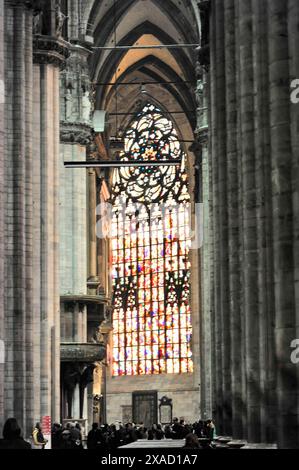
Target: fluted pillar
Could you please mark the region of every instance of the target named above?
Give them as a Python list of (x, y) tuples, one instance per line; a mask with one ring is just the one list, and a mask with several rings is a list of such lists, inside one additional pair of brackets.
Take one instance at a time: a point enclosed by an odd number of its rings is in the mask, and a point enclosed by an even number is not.
[(253, 66), (252, 47), (253, 37), (252, 30), (253, 26), (252, 9), (251, 3), (245, 0), (239, 0), (240, 53), (239, 57), (240, 65), (240, 131), (242, 135), (242, 183), (243, 201), (242, 208), (243, 216), (244, 278), (244, 303), (245, 325), (245, 359), (247, 391), (246, 391), (248, 442), (260, 442), (260, 402), (259, 377), (259, 328), (258, 305), (258, 277), (257, 228), (257, 212), (255, 170), (256, 160), (254, 140), (254, 106), (253, 95), (254, 91), (253, 80)]
[(217, 101), (217, 141), (218, 163), (218, 175), (219, 207), (218, 220), (219, 240), (220, 256), (219, 263), (220, 285), (220, 316), (221, 338), (222, 362), (222, 381), (223, 399), (222, 406), (223, 432), (228, 435), (231, 435), (231, 376), (230, 372), (231, 368), (230, 353), (231, 346), (230, 329), (229, 294), (228, 259), (228, 227), (227, 204), (227, 178), (226, 141), (226, 109), (225, 92), (226, 86), (224, 42), (225, 34), (224, 7), (224, 2), (219, 0), (216, 4), (216, 28), (217, 32), (216, 49), (216, 79)]
[(61, 121), (60, 142), (60, 226), (61, 245), (60, 268), (60, 295), (87, 295), (88, 241), (88, 232), (87, 228), (88, 214), (87, 171), (83, 169), (66, 169), (63, 161), (78, 161), (87, 159), (86, 147), (90, 143), (92, 130), (91, 125), (91, 92), (88, 65), (87, 61), (90, 51), (83, 45), (76, 44), (72, 48), (65, 71), (61, 74), (60, 93), (60, 117)]
[[(219, 411), (216, 415), (218, 429), (222, 432), (228, 428), (220, 422), (225, 418), (223, 413), (224, 387), (219, 391), (221, 369), (225, 371), (228, 349), (224, 347), (225, 338), (222, 330), (223, 312), (228, 312), (230, 320), (232, 399), (232, 425), (233, 437), (246, 439), (250, 442), (277, 443), (280, 448), (298, 448), (299, 405), (298, 398), (298, 366), (291, 361), (291, 343), (298, 335), (298, 165), (298, 105), (290, 103), (291, 81), (299, 75), (299, 61), (297, 52), (299, 5), (295, 0), (270, 0), (263, 2), (256, 0), (227, 0), (223, 2), (211, 1), (210, 48), (211, 52), (210, 101), (210, 176), (211, 186), (210, 201), (212, 241), (210, 300), (211, 320), (215, 324), (213, 341), (214, 349), (212, 372), (213, 398)], [(227, 201), (228, 233), (228, 284), (224, 276), (226, 259), (222, 256), (226, 234), (222, 216), (222, 200)], [(228, 286), (229, 308), (225, 309), (221, 293)], [(227, 181), (223, 181), (223, 170), (226, 166)], [(222, 19), (221, 6), (225, 6)], [(226, 132), (226, 140), (223, 135), (223, 128)]]
[(268, 56), (267, 37), (268, 33), (267, 16), (267, 6), (265, 2), (256, 0), (252, 1), (253, 27), (254, 97), (255, 133), (255, 142), (256, 162), (255, 166), (257, 214), (258, 273), (259, 347), (260, 379), (260, 408), (261, 442), (276, 442), (276, 381), (274, 339), (274, 313), (275, 309), (274, 300), (273, 275), (272, 216), (271, 185), (271, 166), (270, 143), (269, 114), (268, 73)]
[(201, 266), (201, 296), (202, 300), (201, 321), (201, 354), (202, 358), (201, 367), (201, 415), (203, 419), (208, 419), (213, 416), (212, 393), (212, 382), (211, 378), (212, 372), (212, 321), (210, 313), (210, 297), (209, 292), (211, 268), (210, 224), (209, 201), (209, 189), (210, 191), (209, 176), (208, 129), (207, 121), (208, 123), (208, 70), (201, 66), (201, 73), (198, 79), (201, 83), (200, 89), (203, 90), (198, 94), (200, 109), (198, 114), (196, 135), (199, 146), (198, 164), (200, 167), (200, 187), (196, 190), (200, 192), (198, 201), (201, 205), (200, 209), (203, 213), (202, 219), (203, 243), (200, 248)]
[(222, 381), (223, 365), (222, 342), (221, 315), (221, 283), (220, 260), (221, 253), (220, 248), (219, 216), (220, 206), (219, 179), (219, 160), (217, 135), (218, 131), (217, 116), (217, 102), (218, 98), (217, 89), (217, 62), (219, 59), (217, 52), (218, 43), (217, 24), (216, 14), (217, 10), (216, 4), (213, 4), (213, 12), (210, 31), (211, 31), (211, 55), (210, 78), (210, 85), (211, 89), (210, 96), (211, 115), (210, 122), (210, 137), (211, 141), (210, 148), (211, 155), (210, 162), (210, 167), (212, 182), (211, 188), (212, 193), (211, 197), (213, 201), (212, 211), (213, 249), (213, 283), (210, 285), (213, 292), (212, 313), (212, 321), (214, 329), (213, 334), (213, 339), (214, 357), (213, 361), (214, 375), (214, 394), (215, 413), (214, 417), (216, 420), (219, 432), (222, 432), (223, 426), (223, 386)]
[(99, 279), (97, 273), (97, 248), (96, 225), (96, 216), (97, 194), (97, 183), (96, 181), (97, 177), (95, 169), (88, 169), (88, 179), (89, 201), (88, 208), (89, 218), (88, 222), (89, 236), (89, 245), (88, 282), (88, 286), (90, 293), (95, 293), (98, 287), (99, 283)]
[(211, 268), (210, 231), (209, 194), (210, 187), (209, 180), (208, 135), (208, 112), (209, 90), (208, 78), (209, 74), (209, 57), (207, 52), (209, 49), (209, 38), (206, 29), (209, 23), (209, 2), (203, 2), (198, 5), (200, 11), (201, 21), (200, 47), (198, 51), (198, 57), (196, 66), (197, 84), (195, 91), (197, 104), (197, 126), (195, 131), (196, 143), (194, 146), (194, 152), (196, 156), (195, 201), (199, 206), (196, 212), (198, 216), (201, 212), (202, 232), (202, 246), (199, 247), (200, 267), (200, 292), (201, 304), (200, 327), (200, 354), (201, 358), (200, 375), (200, 396), (201, 418), (206, 419), (213, 417), (212, 392), (212, 382), (211, 378), (212, 366), (212, 351), (213, 345), (211, 340), (213, 327), (210, 312), (210, 296), (209, 291)]
[(59, 82), (60, 70), (65, 64), (68, 53), (68, 44), (60, 38), (55, 37), (55, 33), (48, 24), (48, 35), (34, 35), (34, 116), (34, 173), (33, 202), (36, 216), (34, 226), (34, 290), (35, 348), (35, 369), (40, 371), (40, 389), (36, 390), (35, 397), (40, 403), (39, 416), (52, 416), (53, 420), (60, 420), (60, 357), (59, 353), (60, 337), (59, 278), (59, 127)]
[[(293, 212), (293, 248), (294, 266), (295, 310), (295, 318), (296, 332), (295, 337), (299, 339), (299, 134), (298, 130), (299, 116), (299, 104), (291, 103), (291, 129), (292, 165), (292, 190)], [(299, 3), (295, 0), (289, 0), (288, 5), (288, 32), (289, 46), (290, 68), (290, 80), (299, 79), (299, 56), (298, 52), (299, 34), (298, 23), (299, 25)], [(297, 396), (297, 408), (298, 412), (297, 421), (297, 441), (299, 434), (298, 430), (299, 422), (299, 396)], [(299, 374), (298, 363), (296, 367), (297, 373), (297, 392), (298, 394)]]
[(241, 332), (240, 295), (241, 272), (239, 262), (239, 251), (240, 247), (239, 238), (239, 226), (238, 222), (239, 210), (238, 199), (236, 195), (238, 191), (238, 159), (239, 157), (237, 145), (237, 101), (236, 78), (236, 61), (235, 46), (236, 36), (235, 9), (234, 0), (227, 0), (224, 5), (225, 7), (225, 60), (226, 82), (226, 115), (227, 151), (227, 202), (228, 230), (229, 296), (229, 306), (231, 321), (230, 325), (231, 331), (231, 349), (230, 353), (231, 365), (231, 372), (230, 370), (232, 393), (232, 433), (233, 437), (241, 437), (243, 433), (242, 422), (243, 405), (242, 400), (242, 391), (241, 387), (242, 379), (242, 363), (240, 357), (242, 338)]
[(214, 284), (213, 288), (215, 297), (214, 310), (215, 345), (216, 391), (217, 419), (219, 432), (231, 435), (231, 368), (230, 351), (231, 347), (230, 326), (231, 320), (229, 306), (228, 224), (227, 203), (227, 172), (226, 149), (226, 129), (225, 88), (226, 84), (224, 46), (225, 37), (224, 20), (224, 3), (216, 0), (213, 4), (213, 10), (211, 28), (211, 69), (210, 73), (211, 83), (211, 157), (210, 167), (213, 181), (213, 222), (214, 244)]
[(290, 344), (296, 336), (296, 322), (295, 299), (294, 259), (293, 232), (295, 223), (293, 217), (294, 211), (292, 186), (293, 174), (293, 164), (299, 158), (296, 153), (292, 154), (292, 147), (290, 113), (290, 93), (289, 46), (287, 22), (289, 17), (288, 2), (281, 0), (268, 1), (268, 24), (269, 32), (268, 45), (269, 49), (270, 113), (272, 176), (273, 232), (274, 258), (275, 320), (275, 330), (278, 406), (277, 415), (278, 443), (281, 448), (299, 448), (298, 429), (298, 398), (297, 365), (292, 363), (290, 359)]
[(32, 170), (32, 92), (33, 88), (32, 75), (32, 4), (28, 2), (6, 0), (5, 5), (5, 36), (7, 40), (5, 51), (5, 75), (6, 93), (5, 114), (6, 119), (5, 164), (5, 202), (7, 210), (5, 217), (5, 239), (6, 251), (5, 274), (5, 303), (4, 307), (5, 317), (6, 356), (5, 369), (5, 417), (16, 416), (24, 432), (28, 436), (31, 429), (35, 408), (33, 388), (36, 380), (33, 365), (33, 315), (32, 306), (33, 296), (32, 269), (33, 245)]
[(5, 183), (4, 154), (4, 144), (5, 140), (4, 125), (5, 97), (4, 74), (4, 0), (0, 0), (0, 5), (0, 428), (2, 429), (4, 417), (4, 373), (5, 351), (5, 330), (4, 307), (4, 262), (5, 256), (4, 233), (4, 220)]

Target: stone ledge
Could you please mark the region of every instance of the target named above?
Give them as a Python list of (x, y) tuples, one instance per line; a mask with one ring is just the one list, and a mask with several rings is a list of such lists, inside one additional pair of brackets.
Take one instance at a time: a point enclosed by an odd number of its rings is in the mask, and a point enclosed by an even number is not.
[(39, 35), (35, 35), (33, 42), (33, 55), (34, 63), (43, 64), (51, 64), (62, 69), (66, 66), (66, 61), (70, 54), (70, 44), (62, 39), (58, 39), (54, 37), (50, 36)]
[(85, 146), (91, 143), (92, 137), (92, 129), (90, 125), (86, 123), (84, 123), (61, 121), (60, 126), (60, 139), (61, 143), (72, 144), (79, 144)]
[(109, 303), (111, 299), (107, 297), (104, 295), (78, 295), (66, 294), (60, 296), (60, 301), (63, 302), (67, 302), (80, 303), (85, 305), (92, 304), (105, 304)]
[(60, 343), (60, 354), (62, 362), (79, 362), (90, 363), (102, 361), (105, 357), (106, 349), (104, 343), (70, 343)]

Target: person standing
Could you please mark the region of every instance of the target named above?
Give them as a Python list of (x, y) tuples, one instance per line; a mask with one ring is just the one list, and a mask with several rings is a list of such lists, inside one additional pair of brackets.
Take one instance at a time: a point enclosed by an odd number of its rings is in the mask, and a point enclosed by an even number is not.
[(42, 429), (40, 423), (36, 423), (35, 427), (32, 434), (33, 444), (33, 448), (36, 449), (44, 449), (48, 441), (44, 437), (42, 431)]
[(5, 423), (3, 429), (3, 439), (0, 439), (0, 449), (31, 449), (30, 443), (25, 441), (21, 435), (21, 429), (16, 419), (14, 418), (9, 418)]
[(52, 449), (57, 449), (61, 448), (62, 440), (62, 426), (58, 423), (54, 423), (52, 429), (51, 437), (52, 439)]
[(98, 423), (93, 423), (92, 428), (89, 432), (87, 438), (87, 448), (90, 449), (96, 449), (97, 447), (98, 441), (100, 441), (99, 431), (98, 427)]
[(210, 419), (206, 421), (206, 431), (207, 437), (211, 440), (215, 439), (216, 435), (216, 429), (215, 425), (211, 419)]
[(78, 449), (78, 450), (83, 448), (82, 445), (82, 436), (79, 423), (71, 423), (70, 432), (71, 447), (74, 449)]

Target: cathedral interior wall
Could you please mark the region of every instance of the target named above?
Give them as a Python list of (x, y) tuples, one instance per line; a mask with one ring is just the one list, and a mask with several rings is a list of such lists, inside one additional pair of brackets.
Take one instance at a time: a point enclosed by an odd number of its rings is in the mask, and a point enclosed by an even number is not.
[[(108, 380), (107, 387), (107, 419), (109, 423), (122, 420), (129, 417), (130, 409), (127, 407), (132, 407), (132, 396), (133, 392), (150, 391), (158, 391), (158, 406), (160, 400), (164, 395), (173, 400), (173, 417), (183, 418), (188, 422), (194, 422), (198, 419), (199, 411), (198, 388), (194, 382), (194, 374), (163, 374), (158, 376), (113, 377)], [(158, 422), (159, 420), (159, 412), (158, 414)], [(133, 419), (133, 414), (130, 418)]]

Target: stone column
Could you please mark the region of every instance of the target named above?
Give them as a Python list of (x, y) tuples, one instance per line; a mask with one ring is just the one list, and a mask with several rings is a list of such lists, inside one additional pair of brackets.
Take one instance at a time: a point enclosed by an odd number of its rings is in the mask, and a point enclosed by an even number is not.
[(48, 23), (43, 25), (43, 32), (48, 34), (36, 34), (34, 39), (34, 168), (33, 204), (35, 209), (34, 238), (34, 290), (35, 346), (35, 370), (40, 369), (40, 388), (35, 395), (36, 402), (40, 401), (39, 416), (51, 415), (53, 420), (60, 421), (60, 326), (59, 291), (59, 220), (58, 216), (59, 206), (59, 81), (60, 69), (65, 66), (69, 45), (56, 35), (55, 24), (51, 18)]
[(31, 430), (35, 407), (33, 388), (35, 373), (33, 366), (33, 321), (32, 302), (33, 296), (32, 273), (32, 246), (33, 228), (32, 187), (32, 94), (33, 87), (32, 76), (32, 2), (6, 0), (5, 5), (5, 36), (7, 40), (5, 51), (5, 73), (6, 95), (5, 115), (6, 119), (5, 166), (6, 199), (5, 228), (6, 261), (5, 266), (5, 337), (7, 342), (5, 372), (5, 417), (15, 416), (27, 437)]
[(201, 184), (202, 188), (201, 209), (203, 213), (202, 221), (204, 226), (200, 228), (203, 230), (203, 245), (200, 252), (201, 256), (201, 292), (202, 298), (201, 303), (202, 307), (201, 320), (201, 351), (200, 353), (202, 358), (201, 367), (201, 406), (203, 419), (208, 419), (213, 416), (212, 395), (212, 324), (209, 292), (211, 268), (210, 231), (209, 208), (209, 172), (208, 149), (208, 139), (201, 133), (201, 156), (202, 162), (201, 166), (202, 170)]
[(4, 72), (4, 0), (0, 0), (0, 5), (0, 429), (2, 429), (4, 422), (4, 372), (5, 350), (5, 331), (4, 308), (4, 259), (5, 255), (4, 234), (4, 213), (5, 191), (5, 186), (4, 151), (5, 133), (4, 123), (5, 101)]
[(96, 191), (97, 183), (96, 181), (97, 177), (95, 169), (88, 169), (88, 178), (89, 200), (89, 205), (88, 209), (89, 213), (88, 227), (89, 231), (89, 253), (88, 286), (90, 294), (95, 294), (99, 285), (99, 279), (97, 273), (97, 248), (96, 225), (96, 216), (97, 194), (97, 189)]
[(224, 2), (220, 1), (216, 2), (216, 29), (217, 33), (216, 46), (216, 77), (217, 109), (216, 113), (217, 131), (218, 173), (219, 207), (218, 222), (220, 258), (219, 263), (220, 287), (220, 315), (222, 362), (222, 379), (223, 399), (222, 406), (223, 432), (227, 435), (231, 435), (231, 370), (230, 351), (231, 347), (230, 340), (230, 324), (229, 297), (228, 254), (228, 225), (227, 202), (227, 170), (226, 147), (226, 108), (225, 95), (226, 85), (225, 62), (225, 48), (224, 50), (225, 37)]
[[(88, 200), (87, 171), (83, 169), (66, 169), (63, 161), (85, 161), (87, 157), (86, 147), (90, 143), (92, 134), (91, 121), (92, 104), (91, 99), (91, 87), (87, 60), (91, 51), (82, 44), (76, 43), (72, 45), (71, 54), (66, 68), (61, 75), (60, 94), (60, 117), (61, 121), (60, 144), (60, 209), (59, 226), (61, 243), (60, 248), (60, 284), (61, 306), (64, 318), (68, 316), (67, 306), (69, 301), (80, 302), (87, 295), (88, 263), (89, 253), (88, 238)], [(73, 318), (73, 330), (83, 333), (76, 336), (76, 340), (83, 343), (87, 342), (86, 327), (86, 321), (87, 307), (84, 303), (82, 315), (85, 319), (85, 327), (81, 328), (80, 318), (76, 314)], [(69, 338), (65, 337), (63, 341), (74, 341), (71, 335)]]
[(252, 5), (245, 0), (240, 0), (239, 4), (240, 76), (240, 131), (242, 135), (242, 178), (241, 182), (243, 197), (242, 211), (243, 215), (244, 283), (244, 305), (245, 327), (245, 359), (247, 392), (246, 390), (248, 442), (260, 442), (260, 402), (259, 377), (259, 332), (258, 299), (258, 283), (257, 218), (256, 183), (255, 179), (256, 161), (254, 138), (254, 104), (253, 95), (254, 91), (252, 45), (253, 38), (252, 31)]
[[(216, 340), (215, 285), (215, 263), (216, 259), (214, 251), (214, 209), (210, 203), (215, 193), (214, 176), (212, 172), (213, 160), (209, 158), (212, 151), (211, 136), (215, 128), (214, 117), (210, 112), (212, 105), (215, 101), (214, 77), (210, 73), (210, 46), (213, 29), (210, 25), (211, 2), (205, 0), (197, 2), (200, 16), (200, 47), (198, 51), (198, 61), (196, 69), (198, 79), (196, 92), (197, 102), (197, 128), (195, 133), (199, 147), (200, 157), (198, 164), (200, 171), (200, 188), (198, 202), (202, 202), (203, 219), (203, 245), (200, 251), (201, 261), (201, 318), (200, 322), (201, 378), (200, 389), (201, 417), (205, 419), (213, 417), (219, 423), (218, 417), (221, 410), (219, 404), (219, 395), (217, 391), (217, 378), (220, 373), (220, 368), (216, 369), (218, 361), (218, 353), (216, 361)], [(212, 61), (212, 71), (216, 65)], [(212, 125), (208, 130), (208, 121)], [(212, 17), (212, 26), (214, 20)]]
[[(110, 270), (109, 266), (110, 248), (110, 242), (109, 237), (97, 237), (97, 263), (98, 271), (99, 285), (98, 292), (106, 297), (110, 297), (112, 289), (111, 282)], [(97, 199), (97, 203), (103, 205), (107, 203), (110, 199), (110, 195), (108, 187), (104, 179), (101, 177), (97, 179), (97, 185), (96, 189)], [(104, 229), (107, 228), (103, 226)]]
[(258, 287), (259, 329), (260, 393), (261, 425), (261, 442), (276, 442), (276, 382), (274, 340), (274, 310), (275, 312), (273, 281), (272, 211), (271, 194), (271, 165), (269, 119), (268, 67), (269, 60), (267, 42), (268, 29), (267, 20), (267, 3), (254, 0), (252, 4), (252, 11), (254, 19), (253, 26), (253, 54), (254, 74), (255, 141), (256, 157), (256, 177), (257, 219), (258, 267)]
[(231, 321), (231, 349), (230, 353), (231, 367), (232, 407), (232, 433), (233, 437), (242, 437), (242, 402), (241, 389), (240, 385), (242, 381), (242, 361), (240, 360), (241, 344), (242, 337), (241, 333), (240, 296), (241, 272), (239, 262), (239, 251), (240, 245), (239, 241), (238, 206), (238, 199), (236, 195), (238, 191), (238, 159), (239, 157), (237, 149), (237, 104), (236, 73), (235, 30), (236, 26), (235, 21), (235, 11), (234, 0), (227, 0), (224, 5), (225, 7), (225, 16), (224, 20), (225, 28), (225, 60), (226, 82), (226, 123), (227, 143), (226, 147), (227, 155), (227, 179), (228, 253), (229, 272), (228, 276), (229, 280), (229, 309)]
[(220, 255), (219, 211), (220, 198), (219, 191), (219, 159), (217, 145), (217, 105), (218, 96), (217, 91), (217, 62), (218, 58), (217, 54), (216, 15), (217, 8), (215, 2), (212, 5), (212, 14), (210, 31), (211, 49), (210, 84), (210, 102), (211, 112), (209, 129), (211, 142), (210, 147), (211, 158), (210, 159), (211, 183), (212, 216), (213, 250), (213, 277), (211, 286), (211, 290), (213, 298), (211, 305), (211, 312), (213, 325), (214, 329), (213, 334), (213, 340), (214, 356), (212, 365), (214, 372), (214, 394), (215, 413), (214, 417), (217, 423), (219, 433), (223, 431), (223, 392), (222, 379), (223, 363), (221, 321), (221, 294)]
[[(295, 312), (296, 338), (299, 339), (299, 134), (298, 130), (299, 116), (299, 103), (291, 105), (291, 135), (292, 157), (292, 189), (293, 211), (293, 243), (295, 298)], [(299, 4), (294, 0), (289, 0), (288, 5), (288, 29), (289, 47), (290, 69), (290, 80), (299, 79), (299, 58), (298, 51), (299, 31), (298, 27), (299, 17)], [(299, 398), (297, 395), (297, 428), (299, 425)], [(297, 392), (298, 394), (299, 374), (299, 368), (297, 363)], [(298, 437), (299, 432), (297, 430), (297, 441)]]
[(212, 326), (210, 312), (210, 297), (209, 293), (210, 279), (210, 246), (209, 187), (209, 170), (208, 147), (208, 76), (209, 64), (198, 62), (196, 67), (197, 77), (196, 97), (197, 103), (197, 127), (195, 131), (196, 139), (196, 143), (194, 150), (197, 160), (196, 165), (197, 177), (195, 181), (195, 202), (202, 205), (196, 211), (197, 216), (199, 216), (199, 211), (203, 211), (202, 220), (203, 226), (199, 228), (203, 233), (203, 245), (199, 248), (201, 279), (200, 283), (201, 303), (200, 330), (200, 352), (201, 358), (200, 377), (200, 391), (201, 417), (206, 420), (213, 415), (212, 406), (212, 385), (211, 381), (212, 365), (212, 353), (211, 330)]
[(268, 21), (269, 35), (268, 39), (269, 55), (270, 115), (272, 173), (273, 234), (274, 256), (275, 320), (275, 336), (276, 348), (278, 408), (277, 413), (278, 445), (282, 448), (298, 448), (298, 384), (296, 375), (298, 366), (290, 361), (290, 344), (296, 337), (296, 324), (294, 278), (294, 255), (293, 246), (294, 224), (293, 216), (295, 209), (291, 182), (294, 181), (294, 171), (297, 166), (298, 154), (292, 155), (292, 142), (291, 133), (294, 127), (290, 126), (290, 75), (289, 64), (296, 65), (296, 59), (289, 60), (289, 44), (287, 24), (288, 16), (294, 6), (290, 3), (290, 11), (288, 11), (288, 3), (282, 0), (268, 0)]
[(214, 242), (213, 246), (214, 256), (214, 283), (212, 287), (214, 291), (213, 321), (214, 325), (216, 392), (215, 400), (218, 409), (216, 419), (219, 432), (231, 435), (231, 364), (230, 353), (231, 347), (230, 324), (231, 320), (229, 306), (229, 275), (228, 252), (227, 175), (226, 145), (226, 78), (224, 45), (225, 41), (224, 14), (224, 6), (223, 2), (216, 0), (212, 4), (212, 13), (210, 31), (211, 55), (211, 69), (210, 73), (211, 95), (211, 157), (210, 168), (212, 177), (213, 225)]

